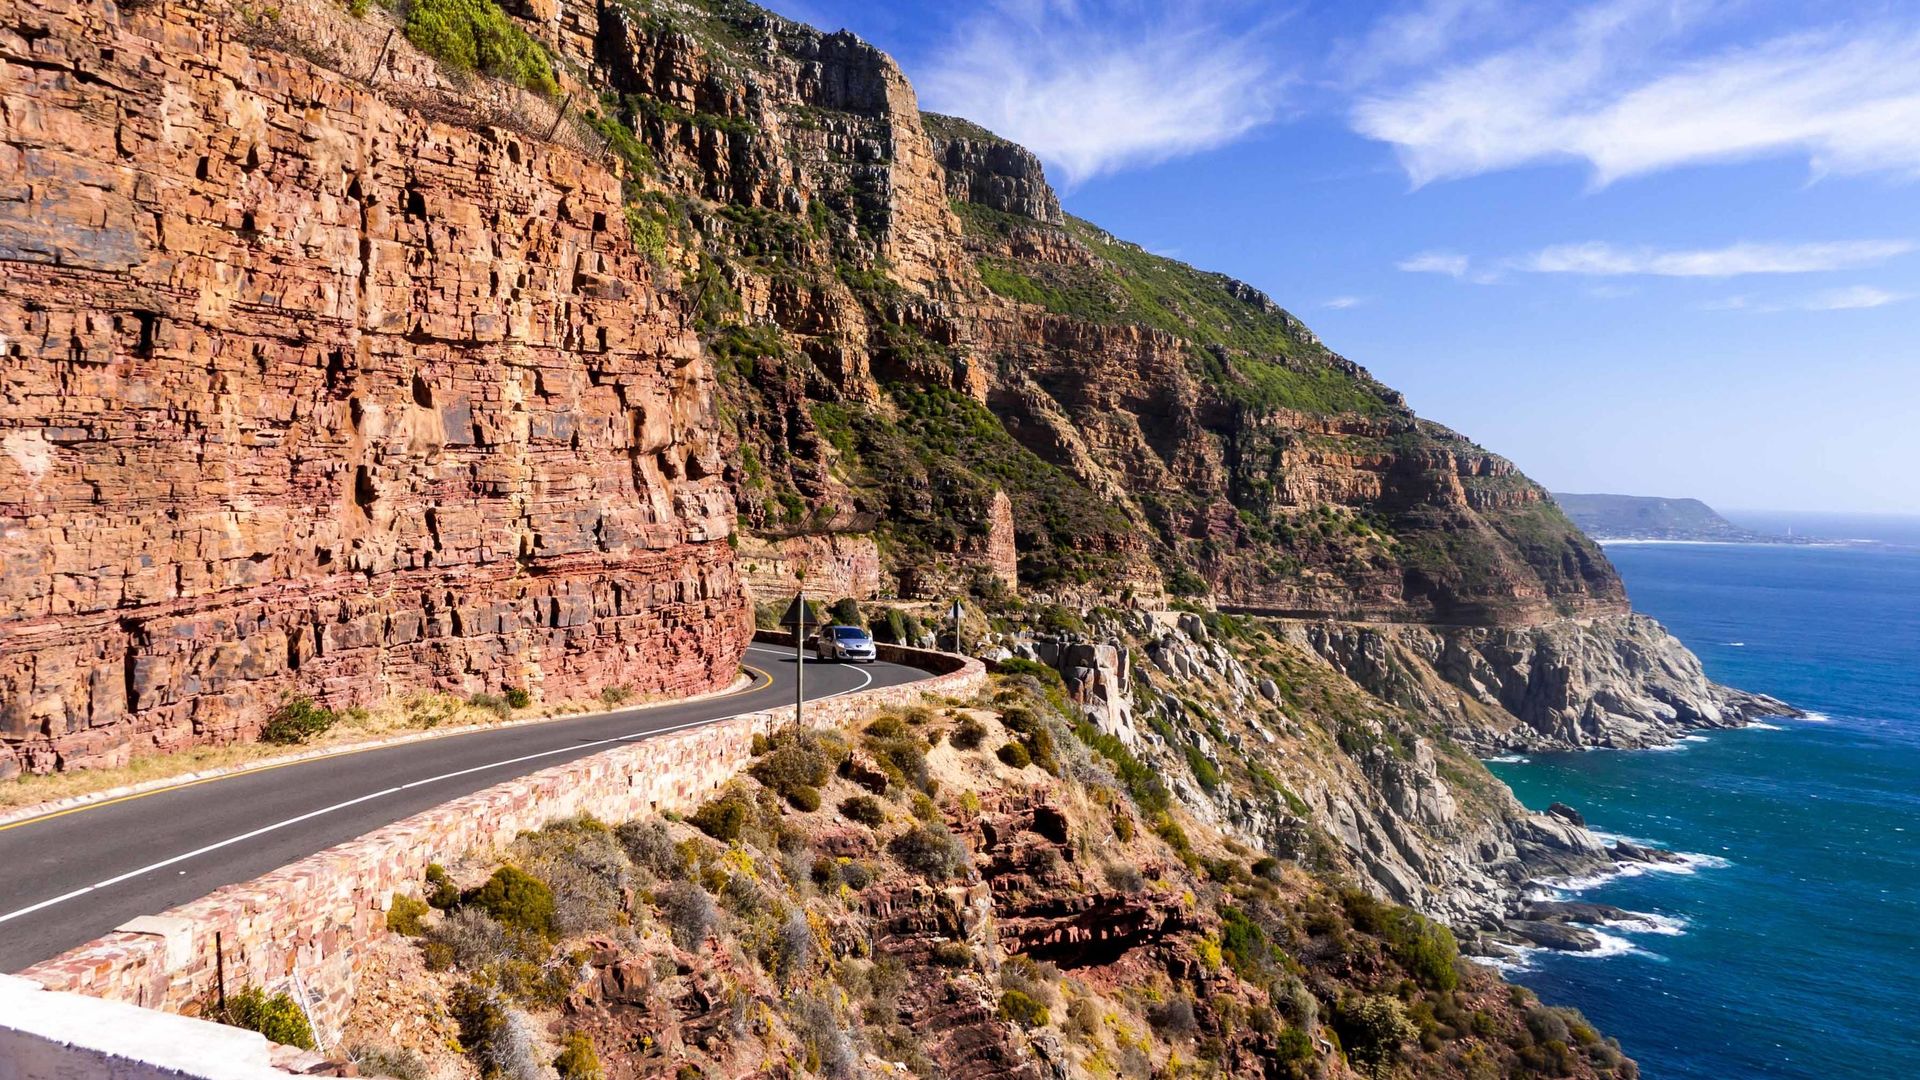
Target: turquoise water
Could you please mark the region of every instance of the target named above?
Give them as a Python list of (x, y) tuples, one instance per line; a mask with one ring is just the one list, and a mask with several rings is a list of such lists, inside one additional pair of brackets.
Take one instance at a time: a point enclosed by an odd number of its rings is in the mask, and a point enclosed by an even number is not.
[(1619, 545), (1608, 548), (1638, 608), (1659, 618), (1702, 657), (1711, 676), (1732, 685), (1773, 694), (1817, 715), (1815, 719), (1713, 734), (1673, 751), (1536, 755), (1529, 761), (1491, 764), (1529, 807), (1562, 800), (1582, 810), (1594, 828), (1703, 856), (1691, 871), (1612, 879), (1577, 895), (1671, 920), (1666, 934), (1606, 930), (1614, 956), (1534, 955), (1514, 977), (1552, 1002), (1577, 1005), (1625, 1046), (1649, 1078), (1902, 1078), (1920, 1076), (1920, 548), (1807, 548), (1704, 545)]

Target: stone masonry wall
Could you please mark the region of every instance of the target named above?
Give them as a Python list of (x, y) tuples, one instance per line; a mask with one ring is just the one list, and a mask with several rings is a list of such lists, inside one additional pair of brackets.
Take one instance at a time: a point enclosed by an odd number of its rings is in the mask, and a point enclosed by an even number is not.
[(45, 0), (0, 8), (0, 774), (123, 763), (132, 753), (249, 737), (288, 690), (343, 707), (426, 686), (463, 692), (520, 685), (549, 696), (585, 696), (622, 683), (641, 692), (698, 692), (730, 681), (751, 627), (727, 538), (735, 518), (718, 445), (710, 367), (679, 308), (678, 290), (632, 245), (617, 179), (601, 165), (507, 130), (437, 123), (340, 74), (239, 40), (234, 16), (194, 2), (140, 5)]
[[(323, 1025), (337, 1025), (352, 1007), (357, 957), (385, 931), (385, 913), (394, 893), (420, 894), (427, 865), (472, 850), (503, 846), (520, 832), (584, 813), (615, 822), (662, 811), (689, 812), (749, 763), (751, 735), (790, 720), (791, 710), (777, 709), (743, 715), (679, 732), (660, 735), (516, 779), (456, 800), (139, 923), (154, 932), (116, 932), (21, 973), (46, 987), (178, 1012), (195, 1013), (215, 988), (218, 939), (228, 987), (281, 985), (295, 971), (318, 999), (317, 1014)], [(987, 674), (978, 660), (889, 646), (887, 658), (942, 672), (920, 682), (853, 693), (809, 703), (811, 723), (845, 725), (879, 707), (910, 704), (930, 695), (967, 695), (983, 685)]]

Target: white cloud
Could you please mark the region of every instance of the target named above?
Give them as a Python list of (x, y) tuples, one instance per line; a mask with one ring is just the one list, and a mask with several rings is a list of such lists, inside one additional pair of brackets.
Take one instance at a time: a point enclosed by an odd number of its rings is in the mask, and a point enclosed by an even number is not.
[(1602, 276), (1646, 275), (1676, 277), (1729, 277), (1753, 274), (1791, 274), (1835, 271), (1873, 265), (1914, 250), (1913, 242), (1901, 240), (1868, 240), (1795, 244), (1742, 243), (1714, 249), (1660, 250), (1645, 248), (1622, 248), (1601, 242), (1550, 246), (1514, 262), (1516, 268), (1539, 273), (1566, 273)]
[(1330, 309), (1343, 310), (1354, 308), (1360, 306), (1365, 302), (1363, 298), (1355, 296), (1345, 295), (1330, 298), (1324, 301), (1322, 306)]
[(1400, 260), (1396, 265), (1398, 269), (1408, 272), (1438, 273), (1458, 279), (1464, 278), (1470, 269), (1470, 260), (1468, 256), (1449, 252), (1429, 251)]
[(1908, 295), (1893, 292), (1876, 287), (1863, 285), (1825, 291), (1809, 298), (1802, 305), (1805, 310), (1854, 310), (1876, 308), (1907, 299)]
[(955, 43), (939, 52), (933, 67), (916, 78), (927, 108), (966, 117), (1024, 145), (1058, 170), (1067, 185), (1130, 166), (1150, 164), (1226, 145), (1275, 118), (1288, 76), (1277, 67), (1272, 23), (1232, 26), (1198, 20), (1190, 7), (1173, 0), (1130, 4), (1123, 0), (1087, 4), (1069, 0), (1004, 0), (980, 9), (961, 25)]
[(1805, 157), (1816, 174), (1881, 172), (1920, 179), (1920, 30), (1906, 26), (1852, 24), (1823, 31), (1785, 34), (1755, 43), (1688, 53), (1689, 35), (1712, 12), (1699, 0), (1604, 0), (1583, 9), (1556, 29), (1455, 62), (1444, 62), (1407, 82), (1366, 93), (1353, 107), (1350, 121), (1359, 133), (1392, 145), (1414, 184), (1554, 161), (1585, 161), (1597, 185), (1681, 166), (1789, 155)]
[(1745, 311), (1761, 313), (1841, 311), (1872, 309), (1911, 299), (1913, 294), (1894, 292), (1874, 286), (1858, 285), (1828, 290), (1785, 302), (1756, 302), (1746, 295), (1730, 296), (1701, 305), (1704, 310), (1727, 311)]

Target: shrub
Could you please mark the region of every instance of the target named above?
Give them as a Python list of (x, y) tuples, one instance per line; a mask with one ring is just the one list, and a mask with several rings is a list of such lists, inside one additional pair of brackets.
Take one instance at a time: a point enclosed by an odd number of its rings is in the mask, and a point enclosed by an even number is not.
[(834, 623), (853, 626), (864, 626), (865, 622), (858, 602), (850, 597), (835, 601), (829, 609), (829, 614)]
[(1254, 981), (1254, 976), (1270, 959), (1271, 949), (1265, 932), (1259, 925), (1251, 921), (1240, 908), (1229, 905), (1221, 909), (1222, 927), (1220, 944), (1231, 968), (1244, 978)]
[(426, 930), (423, 955), (429, 968), (433, 970), (456, 969), (474, 971), (509, 958), (513, 951), (503, 928), (483, 912), (470, 908), (463, 908), (453, 912), (438, 924)]
[(553, 1063), (560, 1080), (604, 1080), (604, 1073), (591, 1036), (584, 1031), (574, 1030), (566, 1037), (562, 1051)]
[(227, 997), (224, 1008), (216, 1011), (215, 1019), (227, 1025), (254, 1031), (277, 1043), (311, 1050), (316, 1048), (316, 1042), (305, 1014), (291, 996), (280, 992), (269, 997), (261, 988), (248, 986)]
[(882, 825), (886, 819), (886, 814), (879, 801), (868, 795), (855, 795), (842, 800), (838, 807), (841, 814), (854, 822), (873, 828)]
[(935, 945), (931, 954), (932, 961), (938, 966), (950, 968), (963, 968), (971, 966), (975, 959), (974, 951), (962, 941), (942, 941)]
[(1136, 867), (1128, 864), (1108, 863), (1103, 868), (1103, 875), (1109, 887), (1117, 891), (1130, 894), (1137, 893), (1143, 890), (1145, 886), (1143, 875)]
[(999, 1014), (1004, 1018), (1028, 1028), (1046, 1026), (1050, 1019), (1048, 1009), (1022, 990), (1006, 990), (1000, 995)]
[(409, 1048), (357, 1046), (350, 1054), (358, 1066), (361, 1075), (387, 1077), (393, 1080), (432, 1080), (431, 1066), (419, 1054)]
[(1280, 1061), (1289, 1065), (1308, 1062), (1315, 1056), (1315, 1050), (1311, 1036), (1305, 1031), (1297, 1027), (1289, 1027), (1278, 1033), (1274, 1040), (1275, 1052)]
[(555, 934), (554, 914), (555, 908), (554, 894), (545, 882), (509, 864), (498, 868), (489, 879), (466, 900), (488, 914), (505, 927), (524, 931), (549, 939)]
[(1387, 1067), (1400, 1056), (1403, 1044), (1417, 1036), (1418, 1030), (1408, 1017), (1402, 1002), (1388, 995), (1376, 994), (1343, 1002), (1338, 1010), (1336, 1027), (1349, 1058), (1375, 1077), (1381, 1076)]
[(982, 743), (987, 734), (987, 727), (977, 718), (969, 715), (962, 718), (950, 734), (949, 741), (956, 749), (969, 751), (977, 749)]
[(417, 898), (404, 894), (394, 894), (385, 920), (388, 931), (410, 937), (420, 937), (426, 932), (422, 917), (431, 909), (427, 903)]
[(614, 833), (633, 864), (661, 877), (677, 878), (684, 870), (684, 863), (665, 823), (655, 819), (628, 821), (617, 828)]
[(1435, 990), (1450, 991), (1458, 986), (1458, 974), (1455, 966), (1459, 947), (1451, 931), (1409, 909), (1384, 903), (1360, 889), (1343, 889), (1340, 898), (1348, 918), (1357, 929), (1380, 937), (1391, 955), (1411, 971), (1423, 985)]
[(1032, 764), (1032, 759), (1027, 749), (1017, 742), (1007, 742), (1000, 747), (996, 753), (999, 760), (1011, 767), (1022, 770)]
[(488, 693), (480, 692), (472, 695), (468, 698), (468, 704), (491, 713), (500, 719), (507, 719), (511, 713), (511, 707), (506, 698)]
[(1216, 766), (1196, 747), (1190, 745), (1185, 747), (1185, 756), (1190, 770), (1204, 791), (1212, 794), (1220, 785), (1223, 779)]
[(458, 71), (480, 71), (549, 96), (559, 90), (546, 49), (519, 28), (493, 0), (412, 0), (403, 32), (411, 43)]
[(938, 881), (957, 876), (970, 865), (969, 854), (963, 844), (942, 823), (919, 824), (894, 838), (888, 845), (889, 851), (909, 869), (932, 880)]
[(738, 841), (754, 813), (754, 806), (743, 791), (736, 787), (730, 787), (726, 792), (702, 805), (687, 821), (698, 829), (717, 840), (727, 843)]
[(1023, 658), (1016, 657), (999, 662), (994, 669), (996, 674), (1011, 677), (1026, 676), (1031, 677), (1046, 685), (1057, 685), (1064, 688), (1064, 681), (1058, 671), (1051, 666)]
[(537, 1056), (534, 1026), (525, 1013), (511, 1006), (497, 990), (470, 982), (457, 988), (448, 1000), (449, 1010), (459, 1027), (462, 1047), (476, 1061), (483, 1076), (505, 1080), (542, 1080), (549, 1075), (544, 1064)]
[(810, 1070), (835, 1080), (844, 1080), (855, 1075), (858, 1059), (846, 1029), (827, 1002), (811, 995), (796, 998), (789, 1010), (789, 1020), (806, 1050), (805, 1064)]
[(1157, 1030), (1170, 1037), (1180, 1038), (1189, 1037), (1199, 1029), (1192, 999), (1184, 995), (1178, 995), (1148, 1008), (1147, 1017), (1150, 1024)]
[(1102, 732), (1089, 721), (1083, 719), (1074, 724), (1074, 733), (1078, 739), (1109, 762), (1137, 806), (1148, 814), (1163, 812), (1170, 805), (1170, 796), (1164, 784), (1154, 769), (1138, 759), (1118, 737)]
[(529, 707), (532, 703), (532, 696), (529, 690), (522, 687), (512, 687), (504, 690), (504, 697), (507, 704), (514, 709), (521, 709)]
[(616, 707), (624, 704), (633, 698), (633, 692), (629, 687), (622, 685), (604, 687), (599, 694), (599, 699), (602, 704), (611, 707)]
[(803, 787), (817, 788), (829, 780), (838, 761), (845, 756), (845, 747), (827, 733), (789, 728), (770, 739), (770, 750), (755, 761), (748, 771), (760, 782), (789, 799), (794, 791)]
[(885, 716), (868, 725), (863, 737), (864, 746), (874, 757), (891, 782), (923, 791), (930, 791), (931, 783), (926, 759), (927, 743), (898, 717)]
[(1528, 1030), (1535, 1040), (1542, 1042), (1558, 1041), (1564, 1043), (1571, 1038), (1570, 1029), (1564, 1017), (1556, 1010), (1541, 1005), (1526, 1009), (1525, 1020)]
[(821, 805), (821, 795), (818, 788), (809, 786), (801, 786), (786, 793), (787, 800), (794, 808), (804, 812), (811, 812), (819, 809)]
[(777, 935), (773, 968), (782, 985), (790, 984), (795, 976), (811, 966), (816, 955), (816, 943), (812, 927), (803, 909), (797, 907), (789, 909)]
[(632, 876), (629, 861), (614, 833), (603, 823), (585, 816), (553, 823), (516, 839), (511, 850), (515, 862), (545, 883), (554, 895), (554, 929), (561, 936), (607, 931), (618, 923), (624, 895)]
[(287, 699), (269, 716), (260, 733), (261, 742), (278, 745), (293, 745), (302, 744), (319, 735), (323, 734), (336, 724), (339, 718), (334, 711), (317, 706), (311, 698), (303, 695), (297, 695)]
[(658, 901), (674, 943), (683, 950), (692, 951), (700, 946), (712, 929), (717, 917), (717, 911), (710, 896), (700, 887), (689, 882), (674, 882), (661, 891)]
[(427, 902), (433, 908), (444, 911), (450, 910), (459, 904), (460, 891), (446, 871), (440, 864), (435, 863), (428, 866), (426, 872), (426, 881), (429, 887)]

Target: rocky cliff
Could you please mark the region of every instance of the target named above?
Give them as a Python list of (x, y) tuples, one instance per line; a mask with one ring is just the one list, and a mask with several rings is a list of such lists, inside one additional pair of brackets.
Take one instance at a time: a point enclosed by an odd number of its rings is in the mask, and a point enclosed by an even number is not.
[(350, 76), (344, 12), (289, 13), (279, 25), (212, 6), (10, 5), (0, 23), (0, 175), (0, 341), (0, 774), (121, 761), (131, 752), (248, 736), (287, 691), (344, 707), (420, 686), (584, 697), (609, 686), (687, 693), (727, 684), (745, 642), (747, 606), (728, 543), (734, 512), (719, 443), (711, 367), (671, 281), (631, 242), (618, 179), (597, 161), (506, 127), (444, 121), (425, 95), (453, 91), (430, 60), (395, 53), (374, 87)]
[[(1248, 285), (1152, 255), (1065, 214), (1031, 153), (959, 118), (922, 116), (893, 62), (846, 34), (825, 35), (741, 3), (683, 7), (662, 1), (638, 19), (617, 6), (597, 10), (606, 121), (630, 141), (636, 199), (665, 255), (702, 288), (699, 322), (717, 353), (739, 458), (733, 480), (748, 530), (773, 536), (873, 532), (881, 543), (884, 575), (902, 595), (943, 595), (983, 573), (985, 513), (998, 494), (1012, 501), (1021, 584), (1058, 591), (1214, 594), (1224, 602), (1275, 613), (1489, 624), (1624, 611), (1621, 586), (1604, 558), (1512, 464), (1411, 413), (1395, 393), (1326, 348), (1292, 316)], [(590, 18), (564, 8), (554, 19), (564, 29)]]

